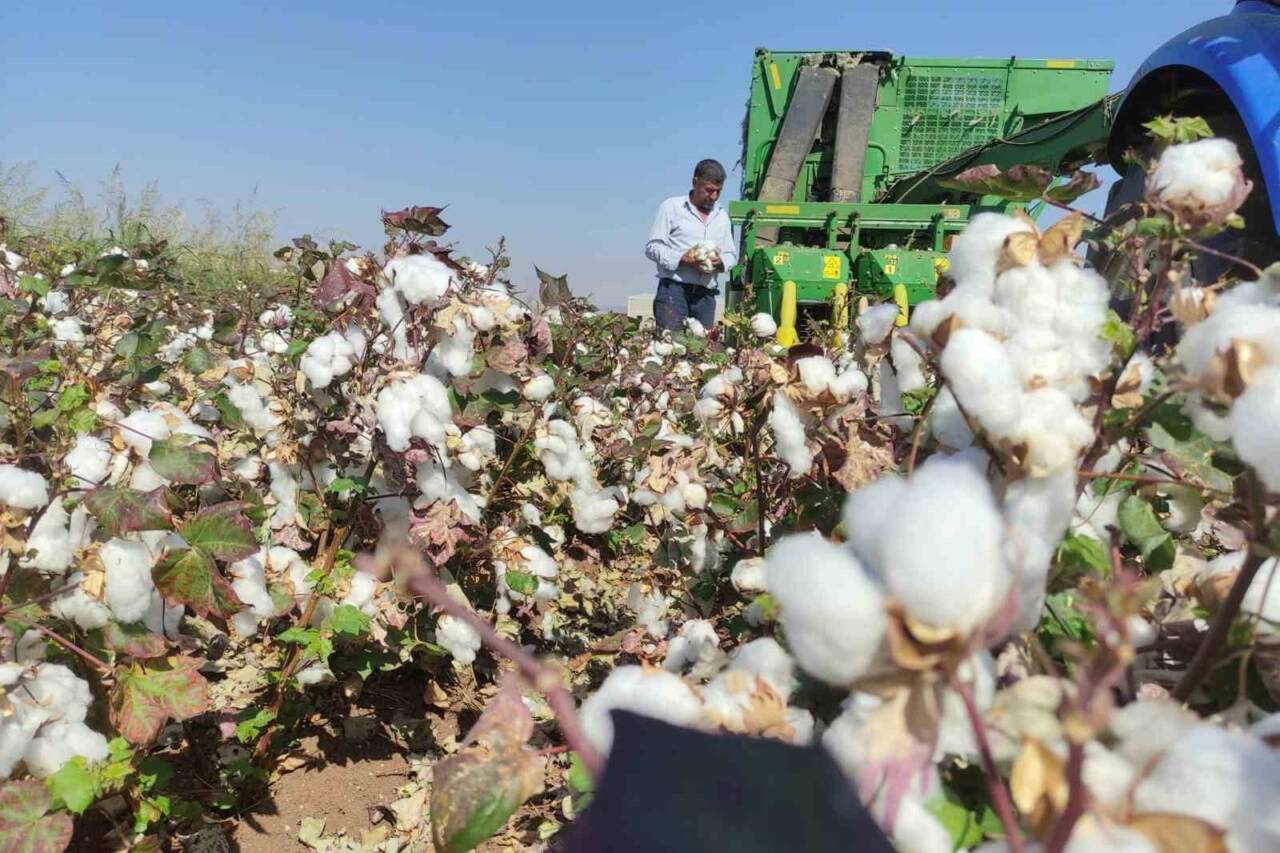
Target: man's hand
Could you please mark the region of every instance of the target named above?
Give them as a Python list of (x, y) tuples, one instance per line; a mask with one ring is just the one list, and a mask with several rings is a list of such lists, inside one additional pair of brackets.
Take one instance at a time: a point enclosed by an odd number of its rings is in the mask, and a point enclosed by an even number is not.
[(713, 259), (714, 271), (719, 272), (725, 271), (725, 264), (718, 250), (715, 254)]

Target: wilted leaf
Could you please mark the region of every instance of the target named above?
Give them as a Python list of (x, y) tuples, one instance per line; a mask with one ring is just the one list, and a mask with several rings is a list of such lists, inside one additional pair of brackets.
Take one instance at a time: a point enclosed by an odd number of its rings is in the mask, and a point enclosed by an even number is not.
[(1171, 535), (1160, 523), (1151, 505), (1140, 497), (1131, 494), (1121, 502), (1116, 519), (1127, 540), (1139, 549), (1151, 570), (1162, 570), (1172, 565), (1175, 552), (1175, 546)]
[(102, 487), (93, 489), (84, 499), (87, 509), (103, 530), (113, 536), (128, 532), (147, 530), (171, 530), (173, 525), (168, 503), (169, 490), (163, 486), (149, 492), (145, 492), (119, 487)]
[(213, 480), (216, 470), (216, 456), (204, 448), (197, 438), (183, 434), (175, 434), (169, 438), (153, 441), (148, 459), (151, 465), (159, 475), (169, 480), (183, 484), (203, 484)]
[(1159, 853), (1228, 853), (1224, 832), (1197, 818), (1188, 815), (1172, 813), (1145, 813), (1133, 816), (1128, 826), (1145, 836)]
[(545, 307), (551, 307), (570, 304), (573, 296), (568, 284), (568, 275), (554, 276), (541, 270), (535, 266), (535, 272), (539, 280), (539, 300)]
[(1100, 187), (1101, 185), (1095, 173), (1078, 170), (1073, 172), (1065, 182), (1048, 188), (1044, 193), (1047, 197), (1061, 204), (1068, 204), (1083, 195)]
[(346, 262), (340, 258), (335, 258), (330, 262), (316, 292), (316, 298), (323, 308), (343, 302), (352, 293), (357, 294), (357, 298), (374, 295), (374, 288), (360, 279), (348, 269)]
[(209, 710), (208, 684), (198, 670), (201, 662), (187, 657), (174, 657), (166, 660), (137, 663), (119, 676), (119, 680), (111, 695), (110, 709), (112, 721), (121, 734), (132, 743), (141, 744), (151, 741), (169, 720), (185, 720)]
[(949, 178), (939, 178), (937, 182), (942, 187), (980, 195), (992, 195), (1016, 202), (1026, 202), (1038, 199), (1050, 185), (1053, 176), (1040, 166), (1020, 164), (1003, 171), (995, 164), (987, 164), (965, 170)]
[(398, 228), (413, 233), (425, 234), (432, 237), (443, 235), (449, 227), (438, 215), (445, 209), (441, 207), (419, 206), (410, 206), (398, 211), (382, 213), (382, 218), (385, 228)]
[(188, 350), (183, 358), (183, 366), (193, 374), (198, 375), (205, 372), (215, 365), (214, 355), (206, 348), (198, 345)]
[(1053, 819), (1060, 814), (1066, 804), (1068, 792), (1064, 761), (1038, 740), (1028, 738), (1013, 765), (1010, 780), (1010, 790), (1014, 803), (1035, 829), (1043, 830), (1051, 825)]
[(180, 535), (194, 549), (199, 548), (215, 558), (230, 562), (243, 559), (255, 553), (259, 549), (250, 524), (240, 511), (240, 504), (224, 508), (217, 505), (203, 510), (180, 528)]
[(162, 657), (167, 653), (168, 645), (164, 637), (148, 630), (144, 624), (140, 623), (125, 624), (113, 621), (102, 628), (105, 645), (117, 653), (140, 659)]
[(210, 556), (200, 548), (171, 552), (153, 568), (153, 581), (167, 602), (189, 605), (199, 615), (207, 618), (211, 613), (225, 618), (243, 607), (242, 603), (227, 580), (221, 574)]
[(473, 747), (439, 761), (433, 771), (430, 805), (433, 839), (437, 848), (445, 853), (461, 853), (472, 849), (498, 831), (521, 804), (541, 789), (545, 759), (523, 750), (501, 755), (487, 755), (485, 750)]
[(68, 847), (73, 831), (73, 824), (69, 815), (63, 814), (46, 815), (52, 801), (51, 793), (38, 781), (27, 779), (6, 783), (0, 791), (0, 848), (8, 853), (58, 853)]

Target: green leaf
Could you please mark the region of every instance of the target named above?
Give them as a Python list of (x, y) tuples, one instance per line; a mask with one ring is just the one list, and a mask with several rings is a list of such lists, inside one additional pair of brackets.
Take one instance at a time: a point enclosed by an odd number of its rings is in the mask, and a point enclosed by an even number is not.
[(67, 809), (77, 815), (82, 814), (100, 794), (98, 780), (88, 768), (86, 760), (81, 756), (74, 756), (55, 773), (44, 780), (55, 802), (65, 805)]
[(718, 493), (711, 496), (708, 505), (710, 510), (716, 515), (724, 517), (733, 517), (739, 510), (739, 502), (736, 497), (722, 493)]
[(506, 573), (506, 581), (511, 590), (526, 596), (530, 596), (537, 592), (539, 585), (537, 577), (532, 574), (514, 570), (508, 570)]
[(370, 617), (353, 605), (338, 605), (328, 619), (330, 626), (335, 634), (342, 634), (354, 636), (360, 636), (367, 632), (370, 622)]
[(337, 493), (353, 491), (359, 494), (364, 494), (367, 489), (367, 485), (362, 481), (346, 477), (340, 477), (331, 482), (327, 487), (327, 491)]
[(135, 813), (135, 821), (134, 826), (135, 832), (143, 832), (153, 824), (168, 816), (171, 809), (171, 799), (164, 795), (155, 797), (147, 797), (140, 802)]
[(84, 383), (76, 383), (62, 389), (58, 396), (57, 407), (60, 413), (69, 413), (83, 406), (90, 400), (90, 394)]
[(478, 748), (471, 748), (442, 760), (434, 766), (430, 804), (432, 832), (436, 848), (444, 853), (461, 853), (471, 850), (498, 831), (521, 804), (541, 786), (543, 762), (524, 750), (513, 750), (491, 755)]
[(33, 414), (31, 421), (33, 429), (43, 429), (51, 426), (58, 420), (59, 412), (55, 409), (46, 409)]
[(288, 629), (276, 637), (278, 641), (302, 646), (307, 654), (326, 662), (334, 650), (331, 641), (326, 638), (319, 629), (295, 626)]
[(199, 672), (200, 661), (186, 657), (175, 657), (164, 660), (140, 662), (121, 674), (110, 698), (111, 719), (118, 731), (132, 744), (149, 743), (160, 731), (168, 720), (185, 720), (207, 711), (210, 707), (207, 682)]
[(96, 428), (98, 420), (97, 414), (91, 408), (85, 407), (74, 412), (68, 417), (67, 424), (75, 433), (80, 434), (88, 433), (92, 431)]
[(1136, 495), (1130, 495), (1121, 502), (1118, 512), (1118, 523), (1127, 540), (1139, 550), (1150, 569), (1159, 571), (1171, 566), (1175, 553), (1175, 546), (1171, 535), (1160, 523), (1151, 504)]
[(998, 819), (990, 808), (984, 806), (982, 812), (978, 813), (969, 809), (949, 795), (942, 798), (937, 798), (927, 803), (926, 807), (952, 836), (952, 844), (955, 849), (972, 847), (982, 842), (986, 836), (992, 817), (996, 819), (995, 829), (999, 829)]
[(138, 780), (144, 790), (150, 792), (154, 790), (166, 788), (172, 779), (174, 771), (173, 764), (169, 761), (157, 756), (148, 756), (139, 763), (138, 770)]
[(100, 487), (90, 491), (84, 500), (87, 509), (103, 530), (115, 537), (122, 533), (144, 530), (172, 530), (172, 517), (167, 505), (168, 491), (167, 487), (160, 487), (150, 492), (143, 492), (126, 488)]
[(267, 708), (260, 708), (253, 715), (246, 718), (237, 723), (235, 731), (237, 739), (242, 743), (256, 742), (263, 732), (274, 720), (276, 716), (274, 712)]
[(1100, 542), (1087, 536), (1072, 534), (1068, 534), (1059, 545), (1056, 553), (1054, 582), (1058, 584), (1064, 583), (1072, 583), (1083, 576), (1102, 578), (1110, 577), (1112, 568), (1107, 548)]
[(753, 604), (755, 604), (759, 610), (762, 619), (766, 622), (771, 622), (777, 619), (778, 608), (775, 600), (767, 593), (762, 593), (753, 598)]
[(1113, 310), (1109, 310), (1100, 336), (1113, 345), (1113, 352), (1122, 357), (1132, 351), (1135, 344), (1135, 334), (1133, 328), (1127, 323)]
[(194, 346), (186, 352), (183, 358), (183, 366), (193, 374), (201, 374), (213, 367), (215, 362), (213, 354), (206, 348), (202, 346)]
[(913, 415), (917, 415), (921, 413), (930, 400), (936, 393), (936, 388), (931, 385), (925, 385), (915, 390), (903, 393), (901, 397), (904, 412)]
[(153, 581), (165, 599), (171, 603), (180, 603), (191, 607), (199, 615), (206, 618), (212, 613), (224, 618), (241, 609), (243, 605), (229, 583), (220, 573), (209, 554), (200, 548), (171, 552), (153, 568)]
[(284, 355), (288, 358), (293, 358), (301, 355), (309, 347), (309, 342), (301, 339), (294, 339), (289, 342)]
[(21, 291), (34, 294), (39, 297), (44, 297), (50, 292), (50, 282), (46, 279), (32, 275), (26, 274), (22, 274), (19, 280), (19, 288)]
[(0, 790), (0, 850), (22, 853), (61, 853), (71, 841), (73, 824), (69, 814), (46, 815), (53, 800), (48, 789), (37, 780), (25, 779), (7, 783)]
[(1195, 429), (1192, 423), (1177, 406), (1165, 405), (1154, 411), (1147, 437), (1152, 446), (1162, 451), (1165, 459), (1173, 465), (1181, 475), (1193, 483), (1224, 491), (1231, 491), (1235, 478), (1215, 464), (1222, 446)]
[(151, 465), (159, 475), (177, 483), (198, 485), (213, 481), (216, 471), (216, 458), (214, 454), (204, 449), (198, 438), (184, 434), (176, 434), (168, 438), (153, 441), (148, 458)]
[(1175, 117), (1171, 115), (1162, 115), (1142, 124), (1146, 128), (1150, 137), (1165, 144), (1186, 143), (1214, 136), (1208, 123), (1202, 117)]
[(215, 558), (229, 562), (247, 558), (259, 549), (249, 520), (244, 517), (238, 504), (226, 507), (218, 505), (203, 510), (180, 528), (180, 535), (193, 548), (199, 548)]
[(150, 632), (144, 624), (140, 623), (123, 624), (112, 620), (102, 629), (104, 644), (118, 654), (122, 654), (141, 659), (161, 657), (165, 655), (168, 649), (168, 644), (163, 636)]
[(231, 429), (241, 429), (247, 426), (242, 414), (238, 408), (230, 401), (225, 392), (220, 391), (213, 397), (213, 403), (218, 410), (223, 423)]

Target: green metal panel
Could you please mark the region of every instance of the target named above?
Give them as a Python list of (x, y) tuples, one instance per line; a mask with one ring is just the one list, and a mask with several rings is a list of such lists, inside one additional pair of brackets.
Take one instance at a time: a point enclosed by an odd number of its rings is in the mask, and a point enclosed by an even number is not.
[(859, 292), (877, 295), (886, 300), (892, 298), (894, 287), (900, 284), (906, 288), (909, 305), (914, 305), (932, 298), (939, 274), (947, 269), (946, 253), (924, 250), (905, 250), (893, 248), (864, 251), (858, 258), (855, 269)]

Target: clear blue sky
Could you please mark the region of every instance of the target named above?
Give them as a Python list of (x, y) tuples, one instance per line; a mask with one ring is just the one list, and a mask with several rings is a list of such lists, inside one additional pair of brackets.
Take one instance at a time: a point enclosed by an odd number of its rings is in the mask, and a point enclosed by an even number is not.
[(169, 201), (226, 205), (257, 190), (260, 205), (276, 214), (280, 239), (307, 231), (377, 246), (382, 239), (378, 211), (413, 204), (449, 204), (450, 235), (465, 253), (481, 256), (483, 247), (505, 234), (519, 285), (532, 281), (532, 265), (571, 275), (571, 285), (609, 307), (652, 287), (651, 269), (640, 253), (654, 209), (660, 199), (686, 190), (693, 162), (707, 155), (734, 164), (754, 47), (884, 49), (907, 55), (1111, 58), (1117, 63), (1112, 89), (1122, 88), (1146, 53), (1186, 26), (1230, 8), (1231, 0), (1076, 0), (1070, 3), (1029, 0), (844, 0), (822, 3), (712, 3), (346, 2), (175, 2), (0, 0), (0, 159), (7, 163), (34, 161), (50, 186), (56, 169), (83, 187), (95, 187), (118, 161), (133, 188), (155, 178)]

